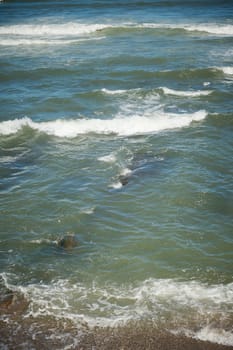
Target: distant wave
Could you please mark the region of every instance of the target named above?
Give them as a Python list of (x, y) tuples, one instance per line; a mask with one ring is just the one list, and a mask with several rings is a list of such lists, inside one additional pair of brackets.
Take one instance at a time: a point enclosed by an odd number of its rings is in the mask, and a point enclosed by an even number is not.
[(109, 25), (103, 24), (84, 24), (72, 22), (60, 24), (28, 24), (14, 25), (0, 26), (0, 34), (9, 35), (18, 35), (31, 36), (29, 37), (36, 36), (74, 36), (93, 33), (99, 30), (102, 30), (109, 27)]
[(115, 23), (111, 24), (103, 23), (94, 23), (92, 24), (71, 22), (66, 23), (42, 24), (28, 24), (8, 25), (0, 26), (0, 35), (13, 35), (15, 40), (19, 39), (15, 36), (19, 36), (30, 37), (43, 37), (44, 41), (51, 37), (65, 37), (85, 35), (94, 33), (108, 29), (130, 29), (134, 30), (143, 29), (150, 29), (183, 30), (189, 32), (196, 31), (211, 34), (229, 36), (233, 36), (233, 25), (229, 24), (185, 24), (147, 23)]
[(96, 37), (94, 38), (90, 38), (82, 39), (84, 38), (74, 39), (44, 39), (26, 38), (28, 39), (23, 38), (11, 39), (6, 39), (0, 40), (0, 46), (20, 46), (39, 45), (67, 45), (71, 44), (85, 41), (90, 40), (100, 40), (106, 37)]
[[(210, 90), (206, 90), (188, 91), (176, 90), (165, 87), (161, 87), (157, 89), (156, 90), (162, 90), (164, 94), (170, 95), (174, 95), (184, 97), (194, 97), (207, 96), (211, 94), (213, 92)], [(138, 88), (140, 89), (119, 90), (109, 90), (104, 88), (100, 90), (106, 94), (112, 95), (116, 95), (127, 94), (134, 92), (138, 92), (142, 89)]]
[(169, 88), (163, 87), (161, 87), (161, 89), (164, 93), (165, 94), (180, 96), (187, 97), (193, 97), (206, 96), (212, 93), (212, 91), (208, 90), (188, 91), (174, 90)]
[(233, 25), (213, 24), (161, 24), (149, 23), (148, 23), (141, 24), (141, 27), (146, 28), (151, 28), (164, 29), (162, 28), (169, 29), (179, 29), (187, 31), (192, 31), (205, 32), (211, 34), (221, 35), (232, 36), (233, 34)]
[(120, 90), (111, 90), (103, 88), (104, 89), (101, 89), (102, 92), (110, 95), (121, 94), (123, 94), (127, 92), (129, 90), (118, 89)]
[(180, 114), (170, 113), (165, 113), (158, 110), (153, 117), (144, 116), (140, 116), (116, 117), (108, 120), (96, 119), (59, 120), (44, 122), (34, 122), (29, 118), (25, 118), (6, 121), (0, 123), (0, 134), (5, 135), (15, 134), (24, 127), (28, 127), (35, 130), (59, 137), (73, 138), (80, 134), (88, 134), (92, 133), (99, 134), (115, 134), (121, 136), (131, 136), (141, 134), (157, 133), (162, 131), (185, 127), (189, 125), (193, 121), (201, 121), (207, 116), (207, 112), (203, 110), (193, 113), (184, 113)]

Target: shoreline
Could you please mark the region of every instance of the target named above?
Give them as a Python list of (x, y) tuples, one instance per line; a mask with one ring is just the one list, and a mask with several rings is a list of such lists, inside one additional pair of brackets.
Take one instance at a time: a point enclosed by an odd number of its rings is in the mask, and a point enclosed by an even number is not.
[(83, 342), (80, 343), (80, 348), (76, 349), (89, 349), (104, 350), (116, 349), (127, 350), (193, 350), (228, 350), (233, 349), (233, 346), (224, 345), (210, 342), (208, 341), (204, 341), (189, 337), (183, 334), (173, 334), (166, 330), (158, 328), (155, 326), (139, 326), (134, 327), (122, 326), (114, 328), (97, 328), (91, 336), (84, 337)]
[(61, 319), (53, 316), (44, 315), (30, 316), (29, 307), (29, 303), (22, 294), (16, 293), (10, 290), (5, 290), (4, 296), (0, 304), (0, 349), (9, 350), (21, 349), (50, 350), (66, 349), (73, 350), (160, 350), (233, 350), (233, 345), (226, 345), (202, 340), (188, 336), (180, 332), (175, 334), (174, 329), (166, 329), (166, 323), (159, 325), (152, 321), (147, 319), (134, 321), (133, 320), (114, 326), (90, 326), (85, 322), (77, 324), (65, 317)]
[(31, 317), (24, 319), (23, 317), (15, 319), (14, 314), (12, 319), (7, 321), (0, 320), (0, 349), (9, 350), (19, 349), (52, 350), (64, 349), (77, 350), (174, 350), (232, 350), (233, 346), (214, 343), (197, 339), (181, 334), (174, 334), (149, 322), (137, 322), (115, 327), (98, 327), (90, 328), (86, 325), (75, 326), (72, 322), (65, 320), (56, 320), (42, 317), (37, 319)]

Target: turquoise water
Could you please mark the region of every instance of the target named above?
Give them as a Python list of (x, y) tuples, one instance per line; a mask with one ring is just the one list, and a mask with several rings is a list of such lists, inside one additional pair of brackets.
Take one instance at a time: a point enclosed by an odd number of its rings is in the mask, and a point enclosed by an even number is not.
[[(173, 331), (182, 330), (190, 335), (224, 344), (233, 344), (232, 327), (233, 286), (232, 275), (232, 191), (233, 45), (233, 7), (231, 1), (218, 2), (214, 1), (71, 1), (5, 1), (0, 3), (0, 78), (1, 84), (0, 105), (0, 191), (1, 195), (0, 262), (2, 286), (21, 292), (30, 303), (24, 317), (34, 316), (34, 321), (47, 315), (79, 324), (85, 320), (89, 325), (113, 325), (132, 320), (151, 320)], [(59, 238), (69, 234), (75, 237), (77, 245), (68, 251), (59, 246)]]

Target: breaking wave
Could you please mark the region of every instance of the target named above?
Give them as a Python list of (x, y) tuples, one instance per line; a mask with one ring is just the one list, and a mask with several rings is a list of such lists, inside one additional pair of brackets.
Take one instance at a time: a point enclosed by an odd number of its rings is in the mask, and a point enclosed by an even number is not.
[(64, 38), (71, 37), (73, 38), (87, 35), (97, 33), (104, 30), (130, 30), (151, 29), (166, 30), (170, 31), (177, 30), (182, 30), (188, 32), (199, 32), (216, 35), (225, 36), (233, 36), (233, 25), (201, 24), (177, 24), (155, 23), (118, 23), (114, 24), (97, 23), (89, 24), (73, 22), (68, 22), (66, 23), (57, 23), (45, 24), (41, 23), (35, 24), (21, 24), (0, 26), (0, 33), (1, 37), (0, 45), (4, 46), (25, 45), (34, 44), (32, 45), (57, 44), (69, 44), (73, 42), (72, 40), (64, 40)]
[(69, 39), (43, 39), (27, 39), (23, 38), (19, 39), (4, 39), (0, 41), (0, 46), (19, 46), (24, 45), (22, 46), (37, 45), (55, 45), (53, 46), (60, 45), (68, 45), (77, 43), (89, 40), (101, 40), (105, 37), (97, 37), (95, 38), (81, 38), (77, 39), (77, 38), (69, 40)]
[(47, 315), (69, 319), (76, 323), (85, 321), (91, 326), (115, 326), (133, 320), (139, 320), (145, 316), (172, 331), (183, 331), (192, 336), (204, 340), (208, 340), (227, 345), (233, 345), (233, 337), (230, 331), (233, 316), (230, 310), (232, 310), (233, 284), (208, 285), (197, 281), (191, 281), (187, 282), (170, 279), (149, 279), (134, 285), (124, 285), (120, 286), (112, 284), (99, 285), (95, 282), (89, 285), (84, 285), (80, 283), (72, 283), (67, 280), (60, 280), (54, 281), (50, 284), (30, 284), (26, 286), (13, 286), (8, 281), (8, 276), (4, 274), (3, 278), (7, 287), (24, 295), (30, 301), (27, 317), (36, 317)]
[(84, 24), (72, 22), (60, 24), (30, 24), (12, 25), (4, 26), (0, 27), (0, 34), (9, 35), (16, 35), (31, 36), (29, 37), (36, 36), (74, 36), (88, 34), (93, 33), (99, 30), (102, 30), (109, 27), (109, 25), (103, 24)]
[(89, 134), (91, 133), (108, 135), (109, 134), (115, 134), (121, 136), (131, 136), (135, 135), (155, 133), (163, 131), (185, 127), (194, 121), (202, 121), (207, 115), (207, 111), (201, 110), (194, 113), (182, 113), (178, 114), (172, 113), (165, 113), (161, 111), (154, 112), (155, 115), (150, 116), (144, 115), (139, 115), (124, 117), (118, 116), (112, 119), (103, 120), (101, 119), (90, 119), (64, 120), (58, 119), (54, 121), (42, 122), (35, 122), (25, 116), (25, 118), (6, 121), (0, 123), (0, 134), (5, 135), (15, 134), (23, 128), (28, 127), (34, 130), (59, 137), (73, 138), (81, 134)]
[(164, 94), (180, 96), (187, 97), (195, 97), (206, 96), (212, 93), (212, 91), (208, 90), (189, 91), (185, 91), (175, 90), (165, 87), (161, 87), (161, 89), (164, 93)]
[(217, 68), (217, 69), (222, 71), (224, 74), (229, 75), (233, 75), (233, 67), (229, 67), (231, 66), (227, 67), (223, 67)]
[(164, 29), (162, 28), (169, 29), (179, 29), (184, 30), (190, 32), (194, 32), (196, 31), (201, 32), (218, 35), (231, 36), (233, 35), (233, 25), (209, 24), (161, 24), (149, 23), (145, 23), (141, 25), (144, 28), (153, 28)]

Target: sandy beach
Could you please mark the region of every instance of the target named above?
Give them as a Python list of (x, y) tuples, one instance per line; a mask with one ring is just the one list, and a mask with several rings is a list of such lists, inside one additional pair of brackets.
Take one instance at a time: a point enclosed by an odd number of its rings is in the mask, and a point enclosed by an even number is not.
[(113, 327), (95, 327), (91, 328), (85, 323), (78, 326), (67, 320), (59, 320), (47, 317), (24, 317), (26, 303), (19, 303), (14, 310), (8, 305), (1, 305), (0, 338), (0, 349), (9, 350), (21, 349), (50, 350), (64, 349), (81, 350), (172, 350), (228, 350), (233, 349), (233, 346), (229, 346), (200, 340), (185, 336), (184, 334), (176, 334), (158, 327), (151, 321), (130, 322), (124, 325)]

